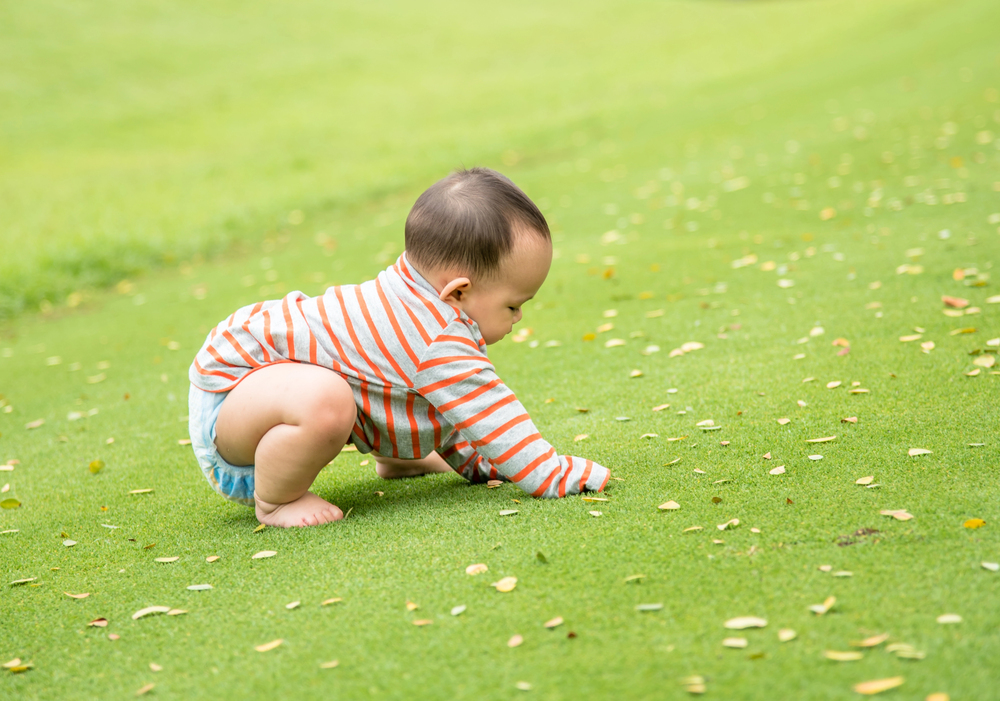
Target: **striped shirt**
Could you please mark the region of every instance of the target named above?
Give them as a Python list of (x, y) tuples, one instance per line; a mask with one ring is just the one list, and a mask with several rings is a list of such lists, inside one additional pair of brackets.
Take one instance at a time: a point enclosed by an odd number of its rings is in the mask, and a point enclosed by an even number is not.
[(279, 362), (304, 362), (332, 369), (349, 382), (359, 410), (351, 438), (359, 451), (406, 459), (418, 459), (436, 450), (456, 472), (474, 483), (498, 478), (511, 481), (535, 497), (551, 497), (603, 489), (609, 479), (608, 469), (587, 459), (561, 455), (540, 435), (521, 403), (496, 374), (477, 324), (459, 309), (439, 299), (437, 291), (407, 262), (405, 253), (375, 279), (361, 284), (330, 287), (322, 296), (310, 297), (295, 290), (280, 300), (262, 302), (241, 308), (212, 330), (188, 371), (191, 383), (208, 392), (228, 392), (253, 370)]

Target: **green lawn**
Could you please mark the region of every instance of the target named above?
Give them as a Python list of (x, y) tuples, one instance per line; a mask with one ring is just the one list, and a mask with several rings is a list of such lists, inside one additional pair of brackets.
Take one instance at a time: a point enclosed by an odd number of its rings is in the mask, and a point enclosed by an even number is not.
[[(901, 676), (905, 683), (884, 698), (992, 699), (1000, 654), (1000, 575), (980, 563), (999, 562), (1000, 363), (988, 367), (1000, 344), (997, 264), (1000, 260), (1000, 6), (985, 0), (513, 4), (371, 3), (350, 8), (302, 0), (290, 3), (6, 4), (0, 12), (0, 246), (0, 427), (0, 484), (20, 507), (0, 510), (0, 656), (34, 664), (27, 672), (0, 674), (0, 697), (24, 699), (125, 698), (152, 682), (151, 697), (426, 698), (688, 698), (683, 678), (701, 675), (710, 699), (852, 699), (858, 682)], [(489, 349), (497, 369), (556, 448), (607, 464), (614, 477), (601, 502), (532, 500), (510, 484), (491, 491), (449, 475), (386, 483), (353, 452), (322, 472), (314, 489), (351, 513), (345, 521), (314, 529), (259, 531), (252, 511), (214, 495), (185, 446), (187, 367), (210, 327), (244, 303), (369, 279), (399, 255), (405, 212), (422, 189), (460, 164), (498, 167), (522, 186), (549, 217), (558, 254), (548, 280), (521, 325), (533, 333)], [(763, 616), (767, 628), (733, 632), (722, 625), (736, 616)], [(131, 614), (154, 604), (188, 611), (133, 620)], [(825, 660), (826, 651), (864, 650), (859, 661)], [(905, 660), (886, 647), (901, 642), (926, 656)], [(851, 643), (883, 632), (887, 642), (862, 650)], [(944, 307), (943, 295), (967, 299), (966, 314)], [(519, 578), (509, 594), (488, 586), (506, 575)], [(837, 603), (823, 616), (808, 610), (831, 595)], [(899, 521), (878, 512), (900, 508), (914, 517)], [(724, 648), (726, 637), (746, 637), (747, 648)], [(285, 643), (266, 653), (253, 647), (280, 638)], [(705, 347), (671, 357), (687, 341)]]

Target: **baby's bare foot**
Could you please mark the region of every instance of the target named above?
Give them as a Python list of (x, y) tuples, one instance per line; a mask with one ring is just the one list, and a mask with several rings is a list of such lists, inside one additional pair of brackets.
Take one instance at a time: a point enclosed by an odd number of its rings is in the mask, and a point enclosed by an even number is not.
[(260, 523), (274, 527), (295, 527), (314, 526), (343, 519), (343, 512), (335, 505), (310, 492), (306, 492), (303, 496), (291, 502), (283, 504), (272, 504), (261, 500), (254, 494), (256, 509), (256, 515)]

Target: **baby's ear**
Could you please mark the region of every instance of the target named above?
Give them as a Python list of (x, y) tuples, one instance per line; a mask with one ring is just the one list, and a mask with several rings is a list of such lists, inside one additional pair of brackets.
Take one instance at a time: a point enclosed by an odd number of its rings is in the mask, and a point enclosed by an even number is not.
[(442, 289), (439, 295), (439, 300), (449, 303), (455, 303), (461, 301), (465, 293), (467, 293), (471, 287), (471, 281), (466, 277), (458, 277), (448, 282)]

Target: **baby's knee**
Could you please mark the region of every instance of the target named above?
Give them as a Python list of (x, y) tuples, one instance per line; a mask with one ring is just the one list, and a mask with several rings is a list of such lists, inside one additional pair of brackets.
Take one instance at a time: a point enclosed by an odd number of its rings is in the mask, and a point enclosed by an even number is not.
[(357, 409), (350, 386), (340, 376), (334, 376), (333, 382), (322, 382), (315, 386), (308, 397), (304, 398), (301, 405), (301, 425), (321, 435), (340, 438), (346, 441), (350, 434), (356, 421)]

